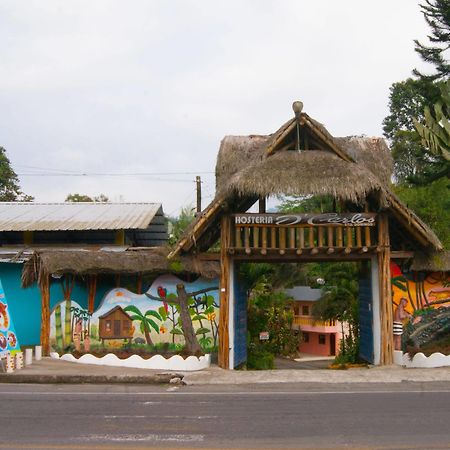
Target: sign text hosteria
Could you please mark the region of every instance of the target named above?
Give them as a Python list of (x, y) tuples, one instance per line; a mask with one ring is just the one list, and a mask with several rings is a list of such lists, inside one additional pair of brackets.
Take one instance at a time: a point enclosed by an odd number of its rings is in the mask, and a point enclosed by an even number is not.
[(284, 226), (303, 225), (326, 226), (349, 226), (353, 227), (360, 226), (375, 226), (376, 213), (325, 213), (323, 214), (238, 214), (234, 215), (234, 224), (241, 226), (251, 225)]

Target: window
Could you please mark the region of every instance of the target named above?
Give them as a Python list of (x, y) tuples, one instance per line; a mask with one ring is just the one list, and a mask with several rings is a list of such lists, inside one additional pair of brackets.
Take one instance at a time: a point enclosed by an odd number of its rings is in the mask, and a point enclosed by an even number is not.
[(319, 344), (324, 345), (326, 344), (326, 338), (324, 334), (319, 334), (318, 336)]
[(307, 316), (310, 314), (309, 309), (309, 305), (303, 305), (302, 308), (302, 315)]
[(111, 330), (111, 320), (106, 320), (105, 325), (105, 330), (106, 332), (110, 332)]
[(309, 333), (305, 332), (302, 333), (303, 341), (305, 343), (309, 343)]

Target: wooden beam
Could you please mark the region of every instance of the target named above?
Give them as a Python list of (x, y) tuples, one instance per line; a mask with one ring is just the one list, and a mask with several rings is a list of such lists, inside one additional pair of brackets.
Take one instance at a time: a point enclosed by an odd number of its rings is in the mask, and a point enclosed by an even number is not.
[(231, 289), (230, 282), (230, 268), (231, 260), (227, 250), (230, 244), (231, 229), (230, 216), (224, 215), (221, 219), (221, 266), (220, 289), (220, 306), (219, 327), (218, 331), (219, 335), (218, 366), (224, 369), (229, 369), (229, 310), (230, 294), (229, 290)]
[(415, 252), (413, 251), (391, 251), (390, 254), (390, 258), (393, 259), (410, 259), (414, 258)]
[(278, 135), (271, 145), (268, 147), (266, 152), (267, 156), (269, 156), (273, 154), (277, 149), (277, 148), (297, 125), (297, 121), (296, 119), (292, 119), (292, 120), (287, 126), (285, 130)]
[(312, 132), (339, 156), (344, 160), (348, 162), (354, 162), (353, 158), (352, 158), (332, 140), (331, 136), (327, 136), (321, 129), (312, 122), (310, 118), (306, 113), (301, 113), (301, 124), (305, 124)]

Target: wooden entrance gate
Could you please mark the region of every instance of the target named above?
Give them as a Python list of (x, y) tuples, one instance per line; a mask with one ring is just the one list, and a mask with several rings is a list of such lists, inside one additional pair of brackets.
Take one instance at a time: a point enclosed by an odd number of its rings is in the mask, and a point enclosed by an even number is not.
[(390, 291), (390, 274), (389, 267), (390, 255), (388, 221), (385, 214), (368, 213), (292, 214), (236, 214), (223, 216), (221, 223), (221, 268), (219, 365), (223, 368), (235, 368), (236, 349), (234, 345), (236, 338), (234, 325), (240, 316), (235, 316), (236, 308), (242, 308), (242, 296), (234, 274), (234, 263), (238, 261), (293, 262), (374, 260), (378, 268), (379, 316), (381, 343), (379, 363), (383, 365), (393, 363), (392, 314)]

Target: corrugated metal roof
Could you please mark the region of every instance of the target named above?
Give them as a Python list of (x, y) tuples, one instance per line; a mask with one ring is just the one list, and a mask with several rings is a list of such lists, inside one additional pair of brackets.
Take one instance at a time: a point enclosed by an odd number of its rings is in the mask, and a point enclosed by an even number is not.
[(315, 301), (319, 300), (322, 295), (321, 289), (316, 289), (305, 286), (296, 286), (290, 289), (285, 289), (284, 292), (288, 295), (293, 296), (294, 300), (303, 301)]
[(0, 202), (0, 231), (28, 231), (99, 230), (146, 229), (157, 213), (162, 214), (162, 206), (158, 203), (99, 203), (93, 202), (39, 203), (17, 202)]

